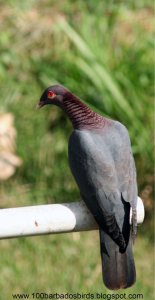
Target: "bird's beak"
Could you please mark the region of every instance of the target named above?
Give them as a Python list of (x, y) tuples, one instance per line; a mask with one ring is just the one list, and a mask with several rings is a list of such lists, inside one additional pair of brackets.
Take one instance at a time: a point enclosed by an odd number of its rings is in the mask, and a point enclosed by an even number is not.
[(44, 106), (44, 102), (41, 102), (41, 101), (36, 105), (36, 109), (39, 109)]

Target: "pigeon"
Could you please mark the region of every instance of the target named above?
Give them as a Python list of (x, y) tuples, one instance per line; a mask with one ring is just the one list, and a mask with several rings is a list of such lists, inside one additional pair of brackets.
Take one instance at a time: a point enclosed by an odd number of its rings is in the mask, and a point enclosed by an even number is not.
[[(75, 95), (63, 86), (59, 85), (54, 85), (47, 88), (43, 93), (38, 104), (38, 109), (48, 104), (52, 104), (61, 108), (68, 116), (73, 126), (73, 130), (69, 139), (68, 148), (68, 155), (70, 168), (74, 178), (80, 191), (81, 196), (86, 205), (93, 215), (99, 227), (100, 247), (102, 267), (103, 281), (106, 287), (111, 290), (125, 289), (133, 285), (136, 280), (136, 272), (132, 249), (136, 235), (137, 229), (137, 186), (135, 162), (133, 157), (129, 135), (125, 126), (119, 122), (100, 115), (91, 109)], [(132, 223), (130, 227), (130, 208), (132, 211)]]

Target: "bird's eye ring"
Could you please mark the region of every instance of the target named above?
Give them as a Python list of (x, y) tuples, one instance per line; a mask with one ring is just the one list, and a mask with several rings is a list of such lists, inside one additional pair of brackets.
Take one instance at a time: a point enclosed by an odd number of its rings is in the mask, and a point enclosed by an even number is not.
[(56, 94), (54, 92), (50, 91), (48, 91), (47, 99), (48, 97), (48, 99), (52, 99), (55, 98)]

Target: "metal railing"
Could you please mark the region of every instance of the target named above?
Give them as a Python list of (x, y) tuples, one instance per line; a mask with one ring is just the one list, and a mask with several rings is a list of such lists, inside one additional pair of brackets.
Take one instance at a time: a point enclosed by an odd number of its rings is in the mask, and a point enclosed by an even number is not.
[[(79, 201), (81, 202), (76, 202), (60, 204), (52, 204), (22, 207), (2, 209), (0, 211), (0, 239), (9, 238), (37, 235), (46, 234), (50, 234), (70, 232), (85, 231), (98, 229), (98, 226), (89, 210), (88, 210), (83, 201)], [(137, 213), (137, 218), (138, 224), (142, 223), (144, 219), (144, 206), (142, 200), (138, 196)], [(131, 222), (131, 217), (132, 217), (130, 212), (130, 224)]]

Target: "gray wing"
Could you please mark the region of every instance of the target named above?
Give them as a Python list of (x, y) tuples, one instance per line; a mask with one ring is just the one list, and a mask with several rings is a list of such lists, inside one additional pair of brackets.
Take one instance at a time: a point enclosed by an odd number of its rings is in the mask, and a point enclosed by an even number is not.
[(136, 234), (137, 228), (137, 199), (138, 195), (137, 186), (137, 180), (135, 164), (131, 148), (130, 140), (127, 129), (121, 124), (119, 122), (115, 122), (115, 124), (116, 128), (121, 136), (122, 144), (122, 146), (120, 150), (119, 149), (119, 154), (115, 162), (115, 164), (119, 180), (119, 189), (121, 192), (122, 196), (125, 201), (130, 203), (132, 210), (132, 223), (133, 237), (134, 239)]
[(136, 170), (134, 160), (132, 153), (131, 147), (130, 140), (127, 129), (122, 124), (118, 122), (114, 122), (114, 124), (113, 135), (117, 135), (116, 136), (119, 141), (118, 145), (116, 142), (116, 139), (113, 138), (113, 143), (116, 145), (113, 150), (113, 154), (114, 160), (119, 182), (119, 190), (121, 191), (124, 200), (130, 203), (132, 208), (136, 208), (137, 204), (137, 189)]
[[(69, 160), (71, 169), (83, 197), (87, 205), (92, 212), (98, 223), (102, 227), (102, 226), (106, 227), (113, 239), (121, 241), (119, 244), (123, 244), (123, 238), (121, 233), (123, 230), (125, 215), (129, 214), (130, 206), (125, 203), (126, 201), (132, 203), (131, 189), (128, 184), (131, 176), (132, 167), (128, 169), (128, 162), (123, 169), (123, 165), (125, 161), (124, 155), (121, 158), (124, 147), (121, 152), (120, 150), (125, 143), (127, 151), (130, 153), (130, 148), (124, 137), (119, 140), (120, 133), (117, 127), (114, 129), (114, 133), (110, 128), (111, 136), (108, 135), (109, 127), (106, 131), (98, 133), (91, 133), (93, 132), (75, 130), (70, 137), (69, 146)], [(128, 160), (130, 162), (129, 157)]]

